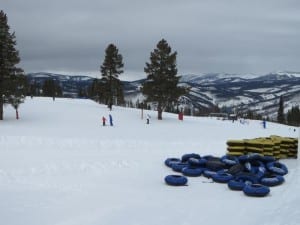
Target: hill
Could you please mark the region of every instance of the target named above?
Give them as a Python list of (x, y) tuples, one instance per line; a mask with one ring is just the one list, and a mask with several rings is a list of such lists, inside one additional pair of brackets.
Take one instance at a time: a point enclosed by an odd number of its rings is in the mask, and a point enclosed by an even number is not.
[[(183, 154), (194, 152), (203, 156), (209, 154), (220, 156), (226, 152), (226, 140), (275, 135), (297, 137), (299, 131), (293, 132), (296, 128), (273, 123), (267, 123), (267, 129), (263, 129), (260, 121), (251, 121), (247, 124), (235, 123), (202, 117), (185, 117), (183, 121), (177, 120), (177, 115), (164, 112), (162, 121), (155, 120), (156, 112), (144, 111), (152, 116), (149, 126), (141, 116), (141, 111), (135, 109), (116, 107), (110, 112), (106, 106), (97, 104), (91, 100), (58, 98), (54, 101), (50, 98), (28, 98), (20, 107), (20, 119), (16, 121), (13, 107), (8, 106), (4, 108), (5, 120), (0, 121), (0, 215), (2, 224), (13, 225), (29, 224), (34, 225), (131, 225), (136, 224), (151, 225), (174, 224), (194, 224), (201, 223), (212, 225), (224, 223), (234, 225), (245, 225), (262, 224), (294, 225), (298, 223), (300, 216), (296, 209), (300, 203), (299, 185), (300, 179), (299, 160), (293, 159), (282, 160), (288, 167), (289, 173), (284, 184), (271, 189), (271, 194), (263, 199), (246, 197), (242, 192), (229, 191), (226, 185), (211, 183), (205, 177), (189, 178), (188, 187), (171, 187), (164, 184), (164, 176), (175, 173), (164, 165), (164, 160), (168, 157), (179, 157)], [(109, 114), (113, 116), (115, 127), (102, 126), (101, 117)]]

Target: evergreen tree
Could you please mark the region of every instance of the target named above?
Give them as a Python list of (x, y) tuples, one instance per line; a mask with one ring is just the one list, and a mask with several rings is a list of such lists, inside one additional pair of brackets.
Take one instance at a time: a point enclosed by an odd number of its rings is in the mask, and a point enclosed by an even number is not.
[(123, 71), (122, 69), (124, 65), (122, 61), (123, 59), (122, 55), (118, 53), (118, 51), (117, 47), (113, 44), (109, 44), (105, 51), (105, 58), (103, 63), (101, 67), (100, 68), (103, 79), (104, 86), (103, 95), (105, 102), (111, 110), (115, 99), (117, 102), (117, 104), (121, 102), (123, 103), (124, 101), (123, 90), (122, 85), (119, 79), (119, 75), (124, 72)]
[(93, 99), (97, 102), (101, 103), (105, 103), (104, 93), (105, 89), (105, 84), (103, 79), (94, 79), (92, 83), (89, 87), (88, 90), (88, 94), (89, 98)]
[(3, 120), (3, 106), (5, 102), (9, 102), (7, 98), (12, 98), (13, 94), (12, 92), (13, 90), (11, 82), (18, 81), (15, 77), (23, 75), (23, 70), (15, 66), (20, 62), (19, 54), (15, 47), (16, 45), (15, 34), (10, 32), (10, 27), (9, 27), (6, 14), (1, 10), (0, 13), (0, 120)]
[(171, 48), (168, 44), (166, 40), (163, 39), (157, 43), (156, 49), (150, 54), (150, 62), (147, 62), (144, 70), (147, 75), (146, 81), (143, 83), (142, 92), (146, 97), (146, 102), (153, 102), (157, 103), (158, 119), (161, 120), (162, 118), (162, 113), (166, 108), (166, 107), (172, 105), (170, 104), (176, 105), (179, 97), (187, 93), (187, 89), (178, 86), (180, 76), (177, 76), (176, 60), (177, 52), (171, 52)]
[(299, 106), (293, 106), (287, 113), (287, 122), (289, 125), (298, 126), (300, 125), (300, 111)]
[(43, 90), (43, 96), (52, 97), (53, 99), (54, 100), (56, 96), (60, 96), (62, 95), (62, 91), (60, 87), (55, 81), (56, 80), (50, 79), (46, 80), (44, 81), (46, 82), (44, 82), (42, 90)]
[(283, 124), (285, 123), (284, 110), (284, 103), (283, 96), (280, 96), (279, 105), (277, 119), (278, 122)]
[(18, 110), (20, 104), (24, 102), (28, 87), (27, 80), (25, 76), (26, 75), (19, 75), (17, 76), (13, 75), (10, 80), (6, 97), (6, 102), (12, 105), (16, 112), (16, 119), (19, 119), (19, 115)]

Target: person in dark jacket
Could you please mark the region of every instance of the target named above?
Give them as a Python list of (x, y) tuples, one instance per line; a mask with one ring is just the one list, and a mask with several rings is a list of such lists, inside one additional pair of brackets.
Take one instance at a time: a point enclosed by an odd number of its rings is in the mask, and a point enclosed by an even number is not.
[(113, 119), (111, 114), (109, 114), (109, 118), (110, 126), (113, 126)]

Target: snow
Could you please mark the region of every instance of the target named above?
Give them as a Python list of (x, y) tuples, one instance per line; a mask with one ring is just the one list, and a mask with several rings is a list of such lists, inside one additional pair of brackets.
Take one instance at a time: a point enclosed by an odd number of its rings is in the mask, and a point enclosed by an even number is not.
[(228, 106), (238, 105), (243, 103), (248, 104), (254, 99), (250, 98), (243, 96), (235, 96), (235, 98), (233, 99), (228, 99), (230, 100), (224, 99), (219, 100), (221, 101), (216, 101), (216, 105), (217, 103), (219, 107)]
[(261, 93), (276, 92), (281, 90), (283, 89), (275, 88), (259, 88), (255, 89), (247, 90), (247, 92)]
[[(188, 187), (168, 187), (164, 182), (164, 176), (175, 173), (164, 165), (164, 160), (169, 157), (180, 157), (184, 154), (194, 152), (203, 155), (211, 154), (218, 156), (224, 155), (226, 151), (226, 140), (231, 139), (253, 138), (274, 135), (297, 137), (300, 132), (291, 127), (268, 122), (266, 130), (261, 127), (261, 121), (249, 121), (249, 125), (207, 118), (185, 117), (183, 121), (177, 120), (177, 115), (163, 113), (163, 121), (156, 120), (156, 112), (144, 110), (144, 118), (141, 119), (141, 110), (116, 107), (110, 112), (105, 105), (100, 105), (90, 100), (39, 98), (28, 99), (19, 107), (20, 119), (16, 121), (14, 109), (9, 106), (4, 108), (4, 120), (0, 122), (0, 212), (1, 224), (10, 225), (140, 225), (167, 225), (171, 224), (186, 225), (202, 224), (211, 225), (217, 224), (246, 225), (299, 225), (300, 217), (299, 205), (300, 201), (299, 187), (300, 181), (299, 159), (281, 160), (289, 167), (289, 174), (285, 176), (286, 181), (283, 185), (271, 188), (271, 194), (264, 198), (256, 198), (246, 197), (243, 193), (229, 190), (226, 185), (206, 182), (205, 177), (189, 178)], [(102, 116), (108, 117), (109, 113), (113, 116), (115, 127), (102, 126), (101, 121)], [(147, 113), (152, 117), (149, 126), (145, 121)]]

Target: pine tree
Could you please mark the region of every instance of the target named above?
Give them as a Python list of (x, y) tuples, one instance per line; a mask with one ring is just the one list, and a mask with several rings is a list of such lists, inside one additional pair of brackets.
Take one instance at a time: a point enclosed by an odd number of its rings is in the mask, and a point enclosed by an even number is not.
[(284, 124), (285, 123), (284, 110), (284, 103), (283, 96), (280, 96), (279, 105), (278, 113), (277, 117), (277, 121), (280, 123)]
[(287, 116), (287, 122), (289, 125), (298, 126), (300, 125), (300, 111), (299, 106), (293, 106), (289, 111), (288, 109)]
[(15, 33), (10, 33), (10, 28), (7, 22), (8, 22), (6, 14), (1, 10), (0, 13), (0, 120), (3, 120), (3, 106), (5, 102), (9, 103), (8, 99), (11, 99), (15, 91), (12, 87), (21, 88), (16, 85), (12, 85), (12, 81), (13, 82), (20, 80), (15, 77), (23, 75), (23, 70), (15, 66), (20, 62), (19, 54), (15, 47), (16, 46)]
[(166, 40), (162, 39), (157, 45), (153, 52), (151, 52), (150, 57), (150, 62), (147, 62), (144, 70), (147, 75), (147, 80), (143, 83), (142, 92), (146, 97), (146, 102), (153, 102), (157, 103), (158, 119), (161, 120), (162, 118), (162, 112), (170, 105), (175, 105), (179, 97), (187, 93), (186, 89), (182, 87), (178, 87), (180, 76), (177, 76), (177, 72), (176, 61), (177, 52), (171, 52), (171, 48), (168, 44)]
[(28, 87), (27, 79), (26, 79), (25, 75), (19, 75), (17, 76), (13, 75), (10, 80), (6, 97), (6, 102), (12, 105), (16, 112), (16, 119), (19, 119), (19, 113), (18, 111), (19, 105), (25, 101), (25, 98)]
[(52, 97), (54, 101), (56, 96), (58, 96), (56, 97), (62, 96), (62, 92), (61, 88), (57, 82), (54, 81), (56, 80), (50, 79), (46, 79), (44, 83), (42, 88), (43, 92), (43, 96)]
[(118, 51), (117, 47), (113, 44), (109, 44), (105, 51), (105, 58), (103, 63), (100, 69), (103, 79), (104, 87), (103, 93), (105, 100), (105, 104), (107, 104), (111, 111), (114, 101), (115, 99), (118, 103), (123, 102), (124, 102), (123, 91), (122, 85), (119, 79), (119, 75), (123, 72), (122, 68), (124, 67), (122, 55), (118, 53)]

